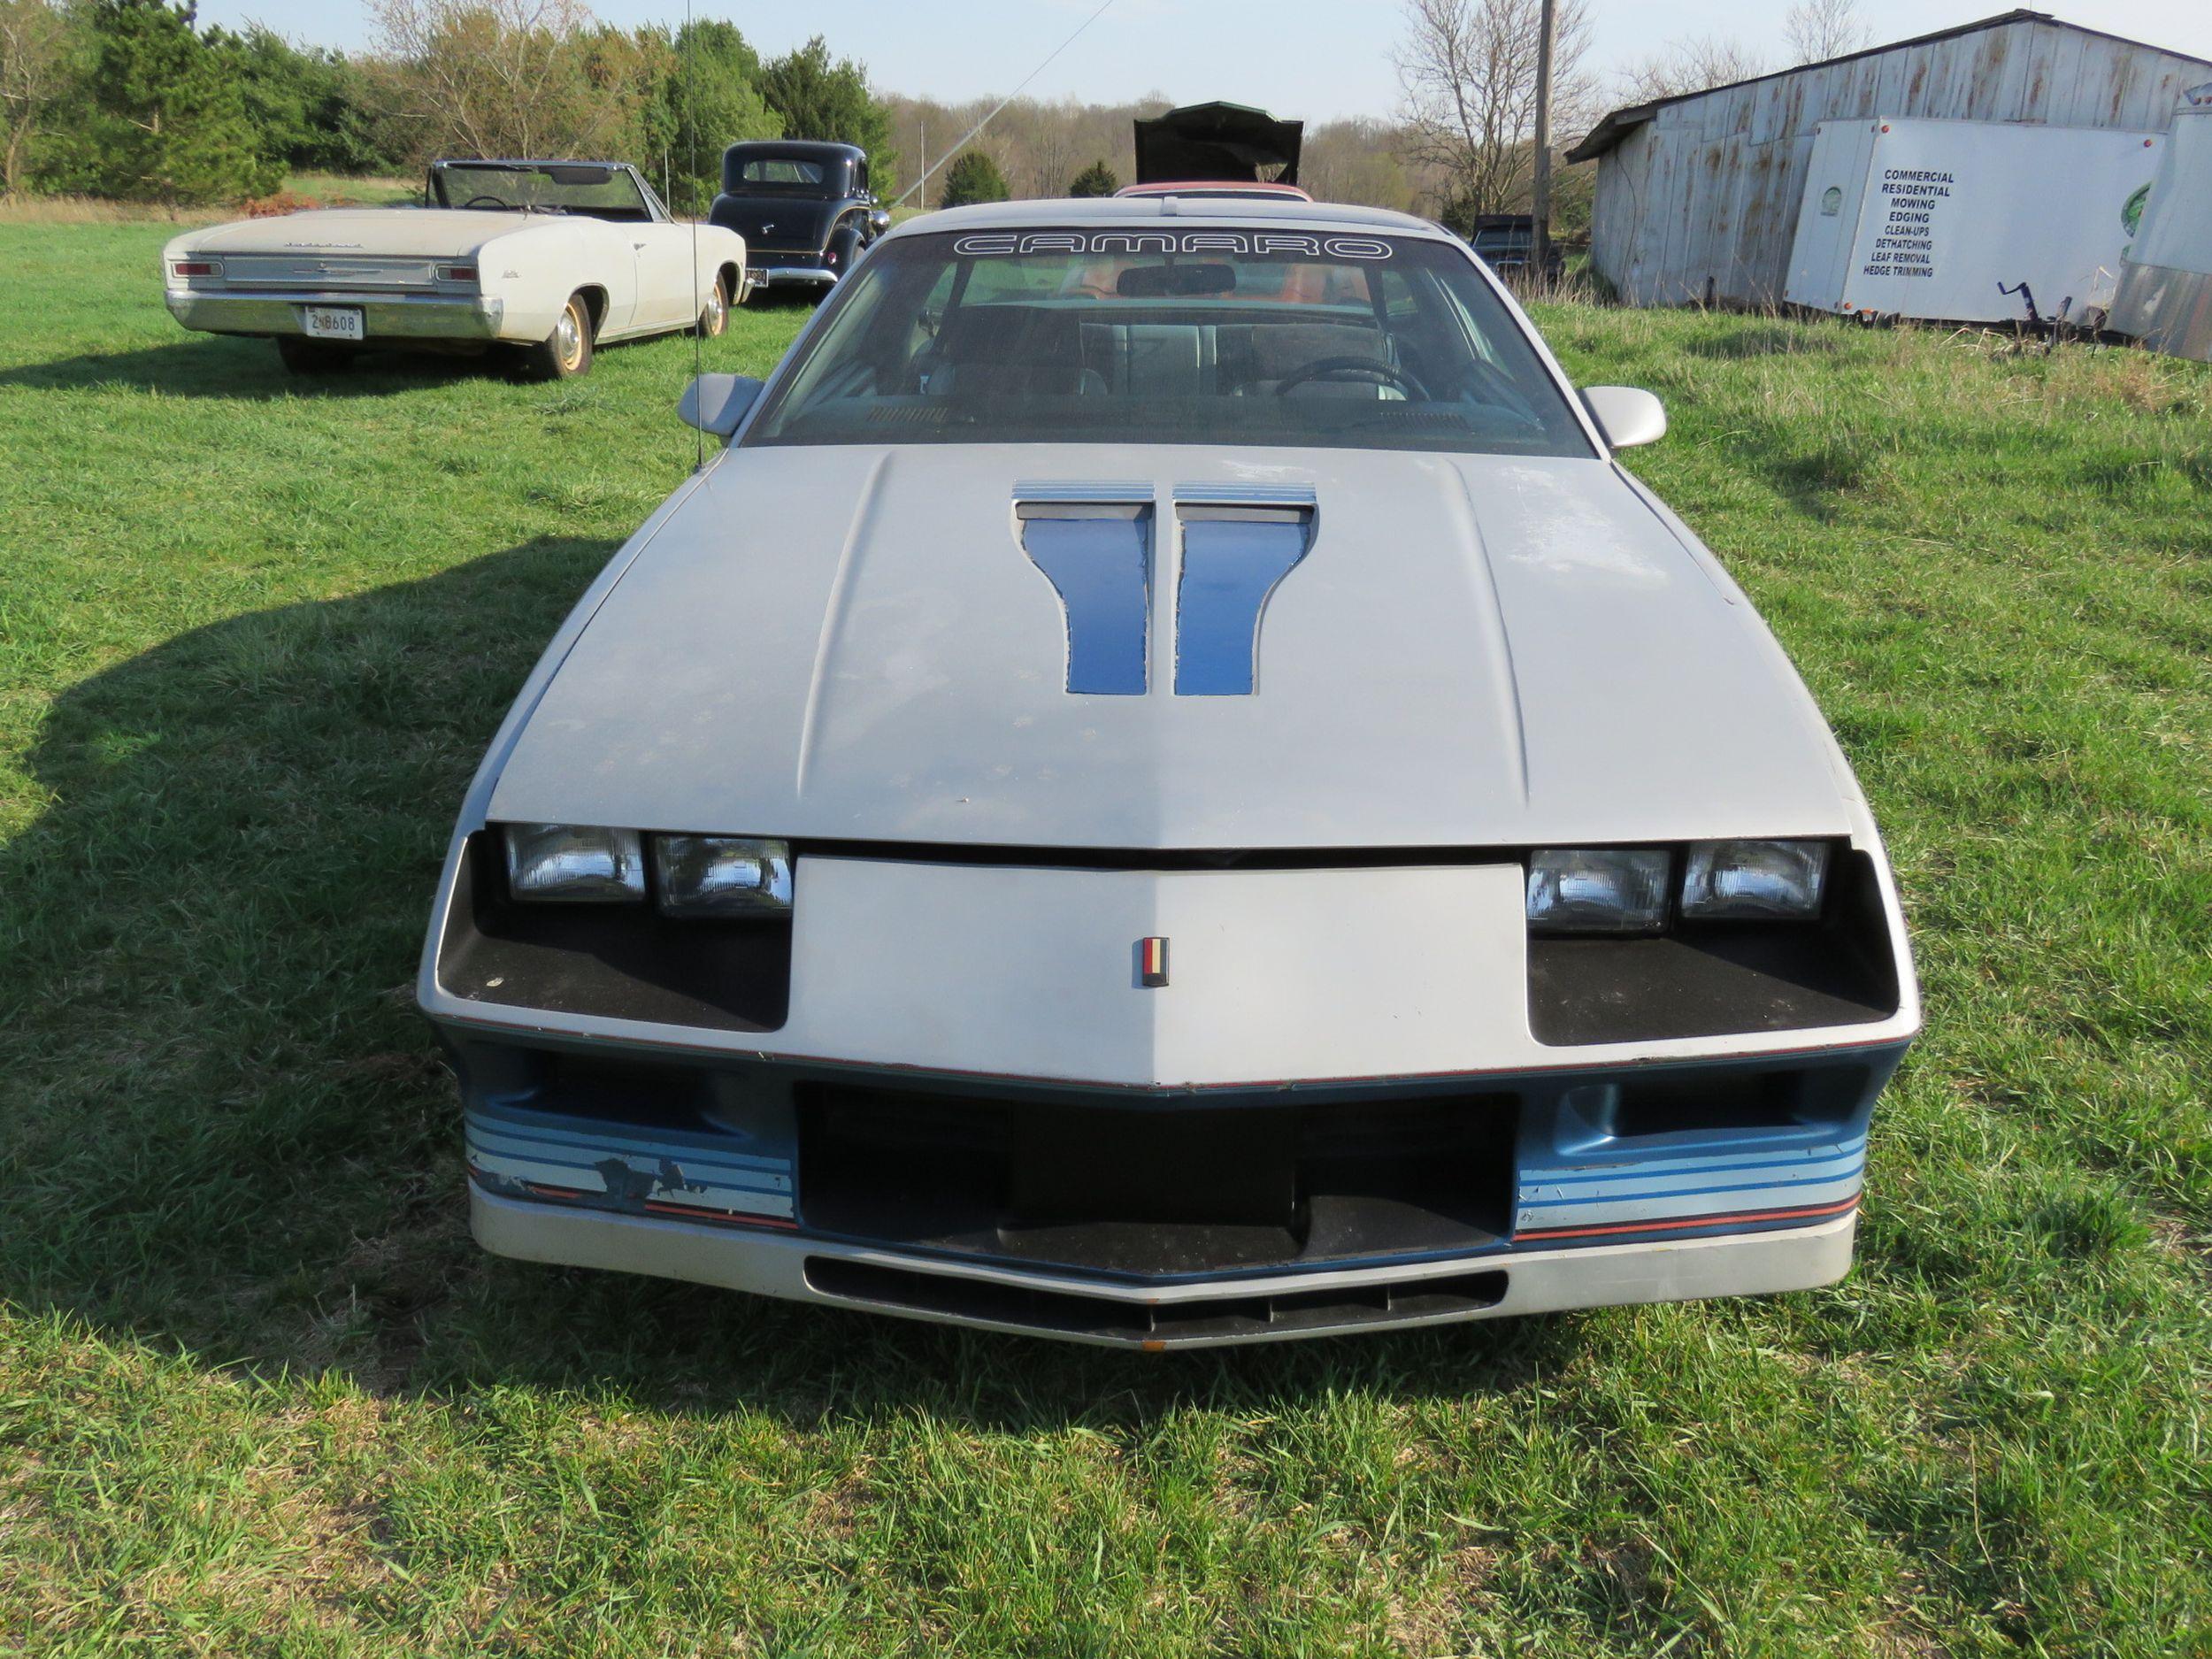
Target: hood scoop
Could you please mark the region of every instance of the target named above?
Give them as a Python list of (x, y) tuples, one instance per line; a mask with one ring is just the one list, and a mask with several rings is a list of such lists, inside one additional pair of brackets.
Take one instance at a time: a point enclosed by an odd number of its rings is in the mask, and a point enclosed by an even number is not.
[[(1173, 694), (1181, 697), (1253, 695), (1256, 684), (1260, 626), (1269, 598), (1312, 544), (1317, 515), (1311, 489), (1187, 486), (1178, 489), (1173, 516), (1164, 520), (1154, 511), (1149, 485), (1032, 482), (1017, 486), (1016, 514), (1024, 550), (1055, 588), (1063, 608), (1067, 638), (1066, 691), (1078, 695), (1144, 695), (1149, 691), (1154, 635), (1165, 633), (1157, 657), (1174, 661)], [(1155, 618), (1156, 572), (1171, 572), (1164, 585), (1173, 602)]]

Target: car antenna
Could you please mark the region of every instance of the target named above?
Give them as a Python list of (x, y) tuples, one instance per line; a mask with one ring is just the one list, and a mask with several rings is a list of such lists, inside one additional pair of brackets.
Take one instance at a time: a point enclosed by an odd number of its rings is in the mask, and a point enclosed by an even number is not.
[[(936, 166), (941, 167), (974, 138), (1041, 73), (1117, 2), (1103, 0), (1102, 4), (972, 128), (941, 153)], [(926, 167), (921, 176), (890, 205), (895, 211), (918, 190), (923, 188), (934, 168)]]
[[(686, 0), (684, 40), (685, 66), (685, 117), (687, 134), (687, 190), (697, 189), (697, 135), (695, 108), (695, 64), (690, 61), (697, 49), (691, 0)], [(695, 202), (690, 204), (690, 261), (694, 322), (694, 396), (703, 372), (703, 330), (698, 263), (698, 220)], [(695, 426), (695, 472), (703, 469), (706, 461), (704, 428)]]

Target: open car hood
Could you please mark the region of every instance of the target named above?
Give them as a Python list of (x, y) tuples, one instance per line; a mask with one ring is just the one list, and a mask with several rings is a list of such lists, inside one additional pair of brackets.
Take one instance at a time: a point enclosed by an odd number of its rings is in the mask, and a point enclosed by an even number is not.
[(1135, 121), (1136, 183), (1146, 184), (1199, 180), (1249, 180), (1297, 184), (1304, 123), (1279, 119), (1261, 110), (1220, 101), (1171, 110), (1159, 117)]

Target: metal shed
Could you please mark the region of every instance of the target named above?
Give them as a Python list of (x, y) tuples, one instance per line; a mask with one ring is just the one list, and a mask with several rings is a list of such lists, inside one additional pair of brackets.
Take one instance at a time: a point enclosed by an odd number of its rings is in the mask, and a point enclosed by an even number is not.
[(1566, 155), (1569, 161), (1599, 161), (1590, 243), (1593, 265), (1632, 304), (1781, 303), (1816, 124), (1836, 119), (1947, 119), (2162, 132), (2185, 89), (2205, 81), (2208, 62), (2021, 10), (1920, 37), (1701, 91), (1613, 111)]

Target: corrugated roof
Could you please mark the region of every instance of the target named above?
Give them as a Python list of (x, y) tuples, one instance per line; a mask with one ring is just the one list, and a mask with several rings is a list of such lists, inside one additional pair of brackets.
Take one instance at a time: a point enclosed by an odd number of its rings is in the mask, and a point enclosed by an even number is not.
[(2071, 23), (2050, 14), (2028, 9), (2018, 9), (1982, 19), (1856, 51), (1621, 108), (1609, 112), (1564, 156), (1571, 164), (1595, 158), (1614, 149), (1632, 128), (1652, 119), (1662, 108), (1744, 86), (2024, 22), (2041, 24), (2193, 62), (2212, 62), (2195, 56)]

